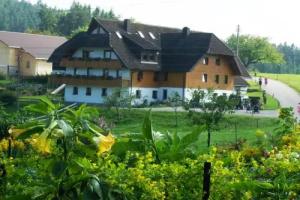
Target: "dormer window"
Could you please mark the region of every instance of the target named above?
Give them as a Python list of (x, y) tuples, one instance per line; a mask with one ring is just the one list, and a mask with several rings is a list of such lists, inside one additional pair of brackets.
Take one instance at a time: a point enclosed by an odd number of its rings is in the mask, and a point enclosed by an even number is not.
[(145, 52), (141, 54), (141, 62), (143, 63), (147, 63), (151, 64), (152, 63), (154, 64), (158, 62), (158, 54), (155, 52)]
[(154, 40), (156, 39), (155, 35), (151, 32), (149, 32), (150, 37)]
[(116, 31), (116, 34), (120, 40), (121, 38), (122, 40), (122, 36), (119, 31)]
[(138, 33), (141, 38), (145, 38), (144, 34), (140, 31), (138, 31)]

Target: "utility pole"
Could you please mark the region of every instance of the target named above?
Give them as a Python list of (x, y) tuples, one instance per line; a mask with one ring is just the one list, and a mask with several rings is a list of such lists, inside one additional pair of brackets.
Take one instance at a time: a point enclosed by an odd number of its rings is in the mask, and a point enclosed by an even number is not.
[(240, 30), (240, 26), (238, 23), (237, 28), (237, 40), (236, 53), (238, 57), (239, 54), (239, 44)]

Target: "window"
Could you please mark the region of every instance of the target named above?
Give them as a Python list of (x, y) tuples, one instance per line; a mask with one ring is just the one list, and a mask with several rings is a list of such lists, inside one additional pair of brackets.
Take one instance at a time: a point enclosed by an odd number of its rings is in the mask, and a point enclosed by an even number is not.
[(218, 58), (216, 58), (216, 65), (220, 66), (221, 64), (221, 60), (218, 56)]
[(99, 25), (97, 28), (92, 31), (92, 34), (105, 34), (106, 33), (103, 28), (102, 29)]
[(157, 99), (158, 93), (158, 91), (157, 90), (153, 90), (152, 93), (152, 99)]
[(107, 88), (102, 88), (102, 94), (100, 95), (104, 96), (107, 96)]
[(203, 82), (207, 83), (208, 81), (208, 75), (207, 74), (203, 74), (202, 77), (202, 82)]
[(87, 68), (87, 76), (91, 76), (91, 71), (92, 69), (91, 68)]
[(163, 100), (166, 100), (168, 96), (168, 95), (167, 91), (168, 93), (167, 89), (164, 89), (163, 92)]
[(74, 75), (77, 75), (77, 68), (74, 68)]
[(143, 62), (144, 61), (148, 61), (148, 55), (146, 54), (145, 53), (142, 57)]
[(164, 72), (164, 81), (168, 81), (168, 72)]
[(136, 90), (136, 98), (139, 99), (141, 98), (141, 90)]
[(151, 32), (149, 32), (149, 34), (152, 39), (156, 39), (155, 35)]
[(86, 88), (86, 96), (91, 96), (92, 92), (90, 87)]
[(121, 38), (122, 40), (122, 36), (119, 31), (116, 31), (116, 34), (120, 40)]
[(224, 79), (224, 83), (227, 84), (228, 84), (228, 75), (225, 75)]
[(204, 57), (203, 59), (203, 63), (204, 65), (208, 65), (209, 61), (209, 58), (208, 57)]
[(78, 87), (73, 87), (73, 95), (78, 95)]
[(90, 51), (84, 50), (83, 49), (82, 54), (83, 59), (85, 59), (85, 60), (90, 58)]
[(109, 72), (108, 69), (103, 69), (103, 75), (104, 77), (108, 77), (109, 76)]
[(219, 84), (219, 75), (215, 75), (215, 83)]
[(113, 53), (109, 50), (105, 50), (107, 51), (104, 51), (104, 58), (107, 59), (111, 59), (111, 53)]
[(116, 78), (120, 78), (120, 71), (118, 70), (116, 70)]
[(27, 61), (26, 66), (29, 70), (30, 67), (30, 61)]
[(137, 75), (137, 80), (140, 81), (143, 79), (143, 72), (141, 71), (139, 71)]
[(152, 61), (156, 61), (155, 56), (154, 54), (150, 54), (149, 56), (149, 60)]
[(155, 81), (159, 81), (159, 72), (154, 72), (154, 75), (153, 80)]
[(144, 34), (140, 31), (138, 31), (138, 33), (141, 38), (145, 38)]

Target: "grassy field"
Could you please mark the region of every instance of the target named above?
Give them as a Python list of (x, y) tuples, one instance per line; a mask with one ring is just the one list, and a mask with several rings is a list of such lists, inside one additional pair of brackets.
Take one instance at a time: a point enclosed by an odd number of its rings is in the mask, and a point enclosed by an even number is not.
[[(262, 102), (263, 91), (255, 81), (248, 81), (249, 85), (249, 92), (246, 94), (250, 97), (260, 97)], [(266, 95), (267, 99), (267, 102), (263, 107), (264, 110), (274, 110), (279, 108), (279, 102), (272, 96), (268, 94)]]
[[(223, 144), (234, 143), (236, 138), (235, 129), (235, 122), (237, 127), (237, 138), (240, 139), (242, 138), (247, 140), (247, 142), (252, 143), (256, 142), (256, 138), (255, 134), (258, 129), (268, 132), (272, 133), (277, 123), (275, 118), (261, 118), (242, 116), (231, 116), (233, 115), (225, 117), (227, 119), (221, 122), (219, 130), (214, 131), (212, 135), (212, 144), (216, 145)], [(175, 125), (175, 119), (174, 112), (152, 112), (153, 127), (154, 131), (157, 131), (161, 133), (164, 133), (168, 132), (173, 133), (177, 132), (181, 136), (191, 132), (197, 127), (192, 124), (190, 120), (187, 116), (187, 112), (182, 112), (178, 113), (178, 120), (179, 124), (177, 128)], [(141, 110), (133, 110), (122, 113), (122, 119), (118, 122), (114, 121), (116, 118), (111, 111), (108, 112), (103, 110), (102, 115), (111, 122), (115, 123), (115, 127), (112, 129), (113, 134), (127, 133), (130, 132), (136, 133), (140, 133), (142, 128), (143, 119), (146, 112)], [(201, 133), (200, 140), (198, 145), (201, 150), (206, 150), (207, 137), (207, 133)]]
[(291, 87), (293, 88), (300, 93), (300, 74), (274, 74), (264, 73), (260, 73), (256, 75), (259, 76), (266, 77), (271, 79), (278, 80), (285, 83)]

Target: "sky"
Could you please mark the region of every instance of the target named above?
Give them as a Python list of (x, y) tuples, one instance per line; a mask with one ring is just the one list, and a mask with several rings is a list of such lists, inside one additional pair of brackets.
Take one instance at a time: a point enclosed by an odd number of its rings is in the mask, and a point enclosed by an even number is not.
[[(215, 33), (219, 38), (224, 39), (228, 38), (231, 34), (236, 33), (238, 23), (241, 28), (241, 34), (246, 34), (257, 35), (269, 38), (271, 42), (279, 44), (284, 42), (293, 43), (300, 47), (300, 11), (299, 13), (300, 4), (300, 0), (75, 0), (78, 2), (91, 5), (92, 8), (99, 7), (107, 10), (112, 9), (116, 14), (120, 15), (121, 19), (132, 18), (139, 22), (149, 24), (180, 28), (187, 26), (196, 31), (211, 32)], [(41, 0), (49, 6), (68, 9), (74, 0)], [(38, 0), (26, 0), (34, 3)]]

